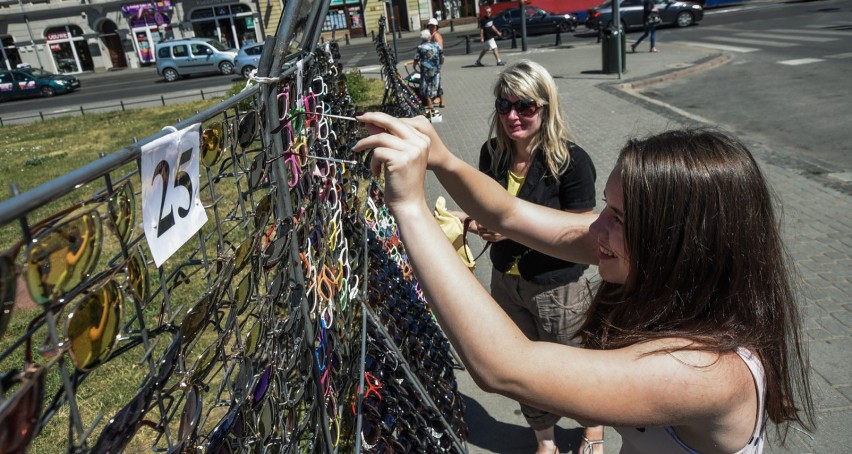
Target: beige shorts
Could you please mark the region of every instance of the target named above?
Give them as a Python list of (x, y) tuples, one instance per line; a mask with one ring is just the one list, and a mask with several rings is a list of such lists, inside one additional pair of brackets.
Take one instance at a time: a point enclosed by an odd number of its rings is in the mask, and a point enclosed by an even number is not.
[[(507, 275), (492, 268), (491, 292), (492, 296), (526, 336), (530, 340), (557, 343), (565, 345), (578, 346), (578, 341), (574, 336), (583, 323), (590, 303), (587, 281), (583, 276), (577, 281), (566, 284), (542, 285), (527, 281), (518, 276)], [(556, 424), (561, 417), (528, 405), (521, 404), (521, 411), (530, 427), (535, 430), (542, 430)]]
[(483, 42), (483, 49), (486, 50), (492, 50), (497, 48), (497, 45), (494, 37)]

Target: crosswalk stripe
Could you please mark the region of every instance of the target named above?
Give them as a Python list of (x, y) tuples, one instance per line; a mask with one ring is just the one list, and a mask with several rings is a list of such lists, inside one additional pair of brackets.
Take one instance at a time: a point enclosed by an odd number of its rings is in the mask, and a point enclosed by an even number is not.
[(852, 58), (852, 52), (848, 52), (850, 53), (845, 53), (829, 55), (823, 56), (826, 58), (839, 59)]
[(801, 59), (796, 59), (792, 60), (780, 61), (777, 63), (791, 66), (795, 66), (813, 63), (821, 62), (826, 60), (815, 58), (803, 58)]
[(751, 37), (754, 38), (761, 38), (783, 40), (787, 40), (807, 42), (828, 42), (835, 41), (840, 38), (828, 37), (795, 36), (775, 34), (757, 33), (739, 33), (735, 36)]
[(793, 43), (768, 41), (738, 38), (732, 37), (714, 36), (710, 36), (705, 38), (708, 40), (728, 42), (738, 44), (756, 45), (770, 47), (778, 47), (783, 48), (796, 46), (799, 44)]
[(803, 25), (804, 28), (814, 29), (837, 28), (844, 27), (848, 27), (848, 23), (834, 22), (836, 23), (829, 23), (811, 24)]
[(808, 30), (786, 29), (773, 29), (767, 31), (788, 34), (795, 34), (816, 35), (835, 36), (848, 37), (852, 36), (852, 31), (830, 30)]
[(368, 66), (364, 66), (357, 68), (361, 71), (359, 72), (365, 73), (380, 72), (383, 66), (379, 65), (370, 65)]
[(677, 41), (674, 43), (680, 44), (713, 49), (719, 50), (723, 50), (733, 52), (743, 53), (754, 52), (761, 49), (734, 46), (712, 43), (701, 42), (687, 41)]
[(347, 66), (355, 66), (368, 54), (365, 52), (358, 52), (348, 61)]

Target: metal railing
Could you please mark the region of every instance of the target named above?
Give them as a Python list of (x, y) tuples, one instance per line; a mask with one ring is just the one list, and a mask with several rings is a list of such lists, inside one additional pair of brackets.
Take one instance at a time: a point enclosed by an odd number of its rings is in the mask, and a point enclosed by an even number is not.
[(129, 109), (180, 104), (184, 102), (198, 99), (203, 100), (219, 97), (227, 93), (231, 88), (205, 91), (201, 89), (196, 93), (155, 97), (125, 101), (120, 99), (117, 104), (92, 105), (86, 106), (81, 105), (76, 108), (49, 112), (40, 111), (36, 114), (0, 117), (0, 127), (7, 125), (25, 123), (36, 120), (40, 121), (72, 115), (79, 115), (83, 116), (94, 113), (121, 110), (123, 113)]

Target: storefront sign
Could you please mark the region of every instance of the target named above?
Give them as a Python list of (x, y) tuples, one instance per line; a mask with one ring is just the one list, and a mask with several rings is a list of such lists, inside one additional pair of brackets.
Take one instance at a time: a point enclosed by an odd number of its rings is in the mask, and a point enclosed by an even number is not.
[(196, 6), (206, 6), (222, 4), (229, 4), (233, 3), (233, 0), (201, 0), (196, 2)]
[(150, 11), (151, 15), (155, 12), (169, 12), (173, 10), (173, 6), (170, 0), (162, 0), (156, 2), (132, 4), (123, 5), (121, 8), (122, 14), (126, 16), (135, 16), (140, 17)]

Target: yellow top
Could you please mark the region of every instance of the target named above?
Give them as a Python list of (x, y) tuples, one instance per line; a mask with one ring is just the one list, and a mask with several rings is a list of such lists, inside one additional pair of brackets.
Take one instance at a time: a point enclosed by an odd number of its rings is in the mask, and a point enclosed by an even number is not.
[[(507, 191), (512, 195), (516, 197), (525, 180), (525, 176), (520, 176), (509, 170), (508, 176)], [(510, 269), (505, 273), (509, 275), (520, 276), (517, 260)]]

